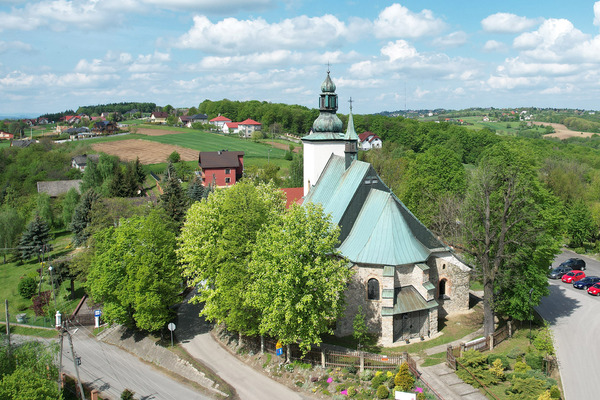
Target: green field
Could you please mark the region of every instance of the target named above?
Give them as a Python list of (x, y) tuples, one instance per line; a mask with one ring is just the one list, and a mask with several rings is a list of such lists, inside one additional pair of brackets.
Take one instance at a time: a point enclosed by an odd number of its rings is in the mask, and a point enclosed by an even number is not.
[[(467, 128), (480, 130), (481, 129), (487, 128), (499, 134), (503, 135), (516, 136), (520, 129), (521, 121), (501, 122), (482, 122), (482, 116), (470, 116), (468, 117), (461, 117), (460, 119), (473, 125), (463, 125)], [(528, 132), (536, 132), (542, 134), (546, 133), (545, 129), (539, 126), (535, 125), (526, 129)]]

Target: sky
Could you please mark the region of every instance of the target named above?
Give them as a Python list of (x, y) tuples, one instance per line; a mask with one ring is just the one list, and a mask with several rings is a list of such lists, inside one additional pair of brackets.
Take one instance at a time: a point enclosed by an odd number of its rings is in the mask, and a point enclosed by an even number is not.
[(339, 112), (347, 114), (351, 97), (354, 113), (362, 114), (409, 109), (461, 109), (471, 107), (542, 107), (600, 109), (600, 1), (506, 0), (500, 2), (455, 0), (414, 1), (346, 0), (0, 0), (0, 115), (36, 115), (73, 109), (79, 106), (132, 101), (184, 107), (198, 106), (204, 99), (256, 100), (317, 107), (320, 88), (329, 68), (339, 96)]

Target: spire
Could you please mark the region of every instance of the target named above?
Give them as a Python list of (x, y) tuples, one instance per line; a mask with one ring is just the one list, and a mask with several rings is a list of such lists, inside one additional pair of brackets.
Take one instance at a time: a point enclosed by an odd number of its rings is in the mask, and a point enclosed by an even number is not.
[(344, 138), (346, 140), (357, 140), (359, 139), (354, 127), (352, 109), (352, 103), (353, 101), (351, 97), (349, 101), (350, 105), (350, 111), (348, 120), (347, 129)]
[(345, 144), (345, 168), (348, 169), (354, 160), (357, 160), (357, 156), (358, 150), (357, 151), (358, 141), (358, 136), (355, 131), (353, 120), (352, 109), (352, 100), (351, 97), (349, 101), (350, 105), (350, 111), (348, 121), (347, 130), (344, 136)]

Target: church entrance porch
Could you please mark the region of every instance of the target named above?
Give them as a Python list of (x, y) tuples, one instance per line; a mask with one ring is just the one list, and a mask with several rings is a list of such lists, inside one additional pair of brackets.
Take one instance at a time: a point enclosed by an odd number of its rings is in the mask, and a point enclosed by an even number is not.
[(429, 310), (425, 309), (398, 315), (394, 315), (394, 320), (393, 324), (394, 328), (393, 340), (394, 342), (412, 339), (420, 337), (425, 337), (429, 335), (430, 328), (429, 325)]

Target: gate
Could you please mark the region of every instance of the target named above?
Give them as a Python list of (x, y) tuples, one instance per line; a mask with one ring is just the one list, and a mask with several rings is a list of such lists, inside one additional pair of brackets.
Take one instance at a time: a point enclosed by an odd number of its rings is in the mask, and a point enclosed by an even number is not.
[(456, 371), (457, 368), (456, 363), (456, 357), (454, 356), (453, 349), (451, 345), (450, 344), (447, 348), (447, 363), (448, 367), (452, 369), (454, 371)]

